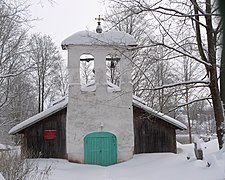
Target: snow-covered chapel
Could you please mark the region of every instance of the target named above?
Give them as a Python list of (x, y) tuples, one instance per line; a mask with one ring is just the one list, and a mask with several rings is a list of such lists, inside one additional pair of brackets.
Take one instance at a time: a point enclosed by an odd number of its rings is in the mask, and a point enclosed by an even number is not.
[[(45, 157), (50, 157), (65, 158), (72, 162), (105, 165), (109, 165), (128, 160), (133, 157), (133, 153), (156, 152), (176, 152), (176, 129), (186, 130), (185, 125), (170, 117), (154, 110), (150, 108), (139, 98), (132, 94), (131, 72), (132, 68), (131, 60), (132, 54), (132, 49), (136, 44), (135, 40), (131, 35), (118, 31), (114, 31), (102, 32), (101, 27), (98, 25), (97, 32), (87, 31), (81, 31), (74, 34), (66, 39), (62, 42), (62, 48), (68, 51), (69, 92), (67, 96), (56, 102), (48, 109), (22, 122), (11, 129), (9, 133), (14, 134), (18, 133), (23, 135), (23, 149), (30, 150), (40, 156)], [(81, 62), (92, 62), (91, 66), (93, 75), (91, 81), (81, 82)], [(107, 79), (108, 65), (113, 69), (117, 64), (117, 81), (114, 83)]]
[[(69, 96), (67, 110), (67, 124), (66, 128), (67, 132), (67, 151), (69, 160), (74, 161), (84, 162), (86, 157), (86, 153), (90, 153), (88, 146), (96, 146), (100, 145), (108, 149), (105, 153), (108, 153), (113, 156), (117, 157), (118, 161), (124, 161), (132, 158), (134, 147), (133, 122), (132, 105), (132, 94), (131, 73), (132, 67), (130, 62), (127, 58), (131, 57), (129, 46), (133, 46), (136, 45), (135, 40), (130, 35), (117, 31), (112, 31), (101, 33), (96, 33), (88, 31), (83, 31), (74, 34), (62, 42), (62, 47), (68, 51), (69, 89)], [(80, 57), (83, 55), (90, 55), (93, 57), (94, 65), (95, 79), (93, 83), (82, 87), (80, 80)], [(120, 69), (121, 73), (120, 82), (120, 86), (116, 88), (108, 83), (106, 79), (106, 60), (113, 61), (115, 56), (120, 63)], [(106, 141), (99, 142), (98, 138), (93, 137), (105, 137)]]

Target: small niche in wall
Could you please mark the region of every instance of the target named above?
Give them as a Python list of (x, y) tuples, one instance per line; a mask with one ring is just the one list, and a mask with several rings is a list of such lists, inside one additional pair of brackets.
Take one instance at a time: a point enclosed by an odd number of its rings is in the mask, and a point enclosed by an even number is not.
[(94, 63), (94, 57), (90, 54), (84, 54), (80, 56), (80, 77), (81, 91), (95, 91), (96, 89), (95, 80)]
[(113, 92), (120, 91), (120, 79), (121, 75), (120, 62), (120, 57), (116, 55), (110, 55), (110, 54), (106, 56), (106, 77), (108, 86), (107, 87), (107, 91), (109, 92)]

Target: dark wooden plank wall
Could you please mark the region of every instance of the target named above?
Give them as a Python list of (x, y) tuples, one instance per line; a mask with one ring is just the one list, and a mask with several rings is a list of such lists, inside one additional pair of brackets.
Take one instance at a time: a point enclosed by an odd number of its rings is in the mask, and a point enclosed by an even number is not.
[(135, 147), (134, 148), (134, 154), (143, 153), (166, 152), (171, 152), (176, 153), (176, 127), (156, 117), (151, 115), (138, 107), (133, 106), (134, 124), (134, 136), (135, 141), (134, 143)]
[[(27, 151), (32, 152), (34, 158), (36, 156), (47, 158), (67, 158), (66, 147), (66, 107), (64, 109), (35, 124), (21, 132), (24, 136), (23, 137), (23, 146), (24, 152)], [(176, 153), (176, 127), (150, 114), (142, 109), (138, 107), (133, 106), (134, 118), (133, 117), (134, 129), (134, 140), (135, 138), (134, 147), (134, 154), (142, 153), (165, 152), (172, 152)], [(56, 140), (44, 140), (44, 130), (56, 130)]]
[[(37, 156), (47, 158), (67, 158), (66, 151), (66, 107), (58, 112), (35, 124), (26, 129), (22, 132), (24, 135), (24, 145), (23, 149), (25, 149), (32, 154), (33, 157)], [(56, 139), (46, 140), (44, 138), (44, 130), (56, 130)]]

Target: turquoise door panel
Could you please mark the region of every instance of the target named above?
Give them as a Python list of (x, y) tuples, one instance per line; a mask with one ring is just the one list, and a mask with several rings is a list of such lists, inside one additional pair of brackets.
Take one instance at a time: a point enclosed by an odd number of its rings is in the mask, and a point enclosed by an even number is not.
[(111, 133), (107, 132), (93, 132), (95, 133), (88, 134), (84, 139), (84, 162), (87, 164), (93, 164), (105, 166), (106, 166), (118, 163), (117, 162), (117, 140), (115, 135)]

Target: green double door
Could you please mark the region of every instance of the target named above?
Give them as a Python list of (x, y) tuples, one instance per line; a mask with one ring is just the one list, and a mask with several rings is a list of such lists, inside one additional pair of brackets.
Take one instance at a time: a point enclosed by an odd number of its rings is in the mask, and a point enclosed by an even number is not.
[(85, 164), (93, 164), (105, 166), (106, 166), (118, 163), (117, 162), (117, 140), (115, 135), (111, 133), (107, 132), (95, 132), (87, 135), (84, 139), (84, 160)]

